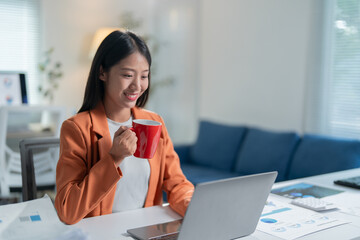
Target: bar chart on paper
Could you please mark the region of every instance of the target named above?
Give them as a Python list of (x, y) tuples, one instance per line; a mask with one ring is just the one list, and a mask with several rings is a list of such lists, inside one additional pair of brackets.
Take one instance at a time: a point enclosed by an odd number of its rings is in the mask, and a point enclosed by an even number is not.
[(47, 196), (43, 198), (15, 204), (0, 206), (0, 239), (6, 239), (10, 240), (21, 239), (35, 239), (33, 240), (52, 239), (60, 235), (69, 228), (59, 220), (56, 212), (50, 198)]
[(41, 221), (41, 218), (39, 214), (37, 213), (32, 214), (27, 216), (20, 216), (19, 219), (20, 222), (36, 222)]
[(0, 215), (0, 225), (1, 223), (0, 228), (1, 230), (1, 226), (8, 225), (6, 224), (14, 223), (14, 221), (21, 223), (29, 222), (29, 223), (33, 222), (37, 222), (42, 221), (42, 218), (38, 212), (34, 212), (34, 213), (24, 215), (20, 215), (17, 219), (13, 219), (13, 217), (9, 218), (9, 217), (5, 215), (1, 215), (1, 212)]
[(347, 222), (325, 216), (325, 215), (317, 213), (313, 211), (294, 206), (271, 198), (270, 196), (267, 203), (265, 206), (259, 221), (257, 228), (259, 230), (278, 237), (285, 239), (293, 239), (321, 230), (344, 224), (348, 223)]

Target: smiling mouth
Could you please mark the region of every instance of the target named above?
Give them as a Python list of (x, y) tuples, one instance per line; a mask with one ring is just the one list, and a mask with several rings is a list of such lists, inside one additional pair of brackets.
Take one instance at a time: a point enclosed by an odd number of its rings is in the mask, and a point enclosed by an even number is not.
[(139, 94), (131, 94), (125, 93), (126, 98), (130, 100), (131, 101), (135, 101), (137, 99), (138, 95)]

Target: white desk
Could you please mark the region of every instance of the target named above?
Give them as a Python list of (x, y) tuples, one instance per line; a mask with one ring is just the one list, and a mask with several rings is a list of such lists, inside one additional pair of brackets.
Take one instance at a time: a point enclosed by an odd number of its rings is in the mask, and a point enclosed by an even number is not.
[[(153, 207), (119, 213), (84, 219), (78, 223), (74, 225), (90, 235), (91, 239), (117, 239), (125, 233), (127, 229), (137, 227), (175, 220), (181, 218), (179, 215), (174, 212), (168, 206), (164, 207), (156, 206)], [(333, 211), (325, 214), (336, 218), (341, 218), (348, 221), (351, 221), (352, 223), (339, 226), (328, 229), (300, 238), (301, 240), (320, 239), (329, 239), (340, 240), (347, 239), (360, 240), (360, 217), (353, 216), (341, 213), (337, 211)], [(274, 188), (293, 183), (300, 182), (304, 182), (316, 184), (318, 185), (360, 194), (360, 190), (343, 187), (333, 184), (333, 180), (360, 175), (360, 169), (351, 170), (305, 178), (278, 183), (274, 184)], [(244, 240), (267, 239), (272, 240), (281, 239), (257, 230), (251, 235), (240, 239)]]

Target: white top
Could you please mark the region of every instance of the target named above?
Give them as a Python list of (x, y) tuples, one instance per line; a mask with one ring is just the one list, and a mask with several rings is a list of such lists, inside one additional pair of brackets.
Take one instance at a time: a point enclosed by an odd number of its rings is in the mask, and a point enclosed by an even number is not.
[[(150, 174), (150, 166), (148, 160), (146, 159), (137, 158), (133, 156), (130, 156), (125, 158), (119, 166), (123, 174), (123, 176), (117, 183), (115, 196), (113, 205), (112, 212), (118, 212), (135, 209), (142, 208), (144, 205), (148, 190), (148, 186)], [(117, 130), (122, 126), (132, 127), (132, 116), (127, 122), (119, 123), (107, 118), (111, 139), (113, 140), (114, 135)]]

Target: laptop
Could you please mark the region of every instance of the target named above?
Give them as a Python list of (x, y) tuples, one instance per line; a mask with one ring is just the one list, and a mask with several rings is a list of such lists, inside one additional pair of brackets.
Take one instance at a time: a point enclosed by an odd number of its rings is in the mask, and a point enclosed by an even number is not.
[(128, 234), (136, 239), (143, 240), (172, 239), (185, 240), (194, 239), (221, 240), (234, 239), (252, 234), (255, 230), (270, 191), (277, 175), (277, 171), (244, 176), (226, 179), (203, 183), (196, 185), (194, 193), (185, 215), (183, 219), (165, 223), (131, 229), (127, 230)]

